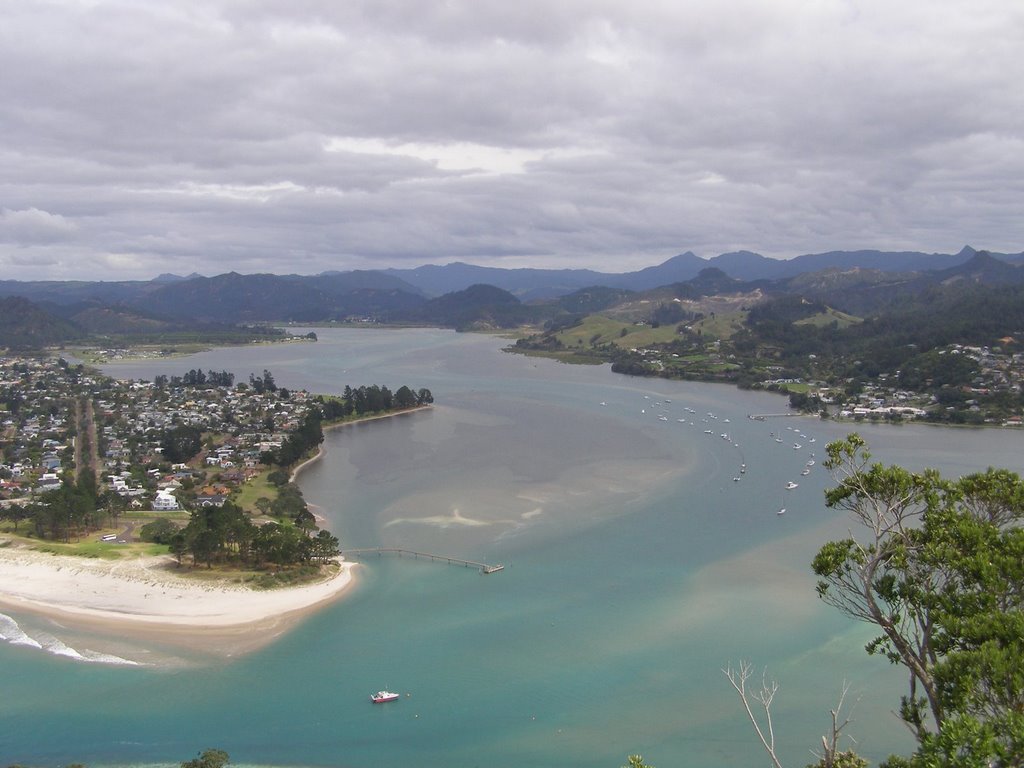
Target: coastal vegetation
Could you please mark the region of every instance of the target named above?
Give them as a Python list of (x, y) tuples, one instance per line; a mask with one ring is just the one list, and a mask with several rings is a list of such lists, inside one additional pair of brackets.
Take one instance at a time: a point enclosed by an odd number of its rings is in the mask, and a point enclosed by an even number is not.
[(603, 309), (599, 314), (563, 317), (550, 321), (543, 330), (521, 337), (511, 350), (550, 356), (566, 362), (610, 362), (613, 371), (630, 375), (723, 382), (746, 388), (761, 388), (794, 395), (790, 405), (801, 410), (838, 416), (844, 403), (853, 408), (879, 399), (871, 393), (884, 389), (892, 407), (906, 401), (919, 418), (942, 423), (1001, 423), (1024, 415), (1024, 360), (1019, 341), (1024, 335), (1024, 287), (1020, 286), (939, 285), (868, 317), (859, 317), (828, 303), (843, 301), (839, 295), (817, 298), (788, 294), (758, 297), (735, 286), (737, 301), (724, 308), (718, 296), (695, 301), (675, 296)]
[[(355, 325), (428, 325), (468, 331), (507, 330), (520, 337), (511, 350), (583, 364), (606, 363), (622, 374), (722, 382), (790, 394), (798, 385), (809, 388), (791, 402), (795, 409), (836, 414), (873, 404), (872, 390), (886, 390), (886, 411), (876, 411), (874, 418), (921, 418), (940, 423), (986, 424), (1024, 417), (1020, 380), (1024, 364), (1018, 341), (1024, 334), (1024, 272), (1021, 255), (995, 255), (966, 248), (956, 255), (862, 252), (806, 255), (784, 263), (749, 253), (727, 254), (707, 261), (685, 253), (655, 267), (618, 276), (578, 271), (484, 269), (463, 264), (394, 273), (328, 273), (320, 276), (226, 275), (119, 284), (0, 282), (0, 345), (16, 349), (91, 343), (95, 359), (120, 359), (145, 344), (163, 356), (188, 343), (222, 344), (274, 340), (316, 340), (316, 333), (290, 336), (273, 324), (346, 322)], [(949, 353), (964, 346), (999, 356), (991, 365), (979, 359), (953, 361)], [(911, 410), (894, 408), (909, 398)]]
[[(1002, 468), (948, 480), (931, 469), (917, 474), (900, 467), (872, 463), (864, 439), (853, 434), (828, 446), (826, 464), (838, 481), (826, 494), (826, 506), (846, 512), (856, 525), (848, 538), (823, 544), (812, 563), (819, 597), (849, 617), (871, 625), (879, 633), (865, 646), (868, 654), (882, 658), (907, 675), (907, 687), (894, 709), (918, 742), (912, 756), (890, 756), (882, 768), (985, 768), (1024, 765), (1024, 486), (1019, 476)], [(752, 667), (746, 662), (725, 670), (775, 768), (783, 768), (775, 750), (771, 711), (778, 684), (769, 680), (750, 686)], [(841, 713), (848, 687), (832, 713), (832, 732), (823, 738), (821, 760), (815, 767), (864, 766), (868, 764), (851, 750), (840, 749), (840, 735), (851, 721)]]
[[(264, 575), (252, 584), (264, 586), (311, 578), (341, 552), (338, 539), (320, 527), (291, 477), (296, 466), (317, 454), (326, 426), (398, 412), (432, 403), (432, 392), (403, 385), (394, 392), (382, 385), (346, 387), (340, 396), (315, 396), (282, 388), (268, 369), (237, 384), (231, 372), (193, 369), (180, 376), (157, 376), (152, 383), (118, 382), (62, 360), (24, 362), (4, 361), (8, 375), (0, 394), (11, 417), (0, 443), (0, 478), (4, 484), (0, 518), (9, 534), (66, 553), (107, 557), (162, 548), (183, 565), (221, 571), (253, 571)], [(142, 513), (143, 498), (161, 507)]]

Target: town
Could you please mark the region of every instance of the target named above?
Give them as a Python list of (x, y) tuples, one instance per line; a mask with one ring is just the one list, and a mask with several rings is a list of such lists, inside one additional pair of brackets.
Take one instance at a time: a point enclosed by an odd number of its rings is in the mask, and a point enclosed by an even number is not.
[(248, 381), (235, 383), (232, 373), (190, 370), (181, 377), (158, 376), (153, 382), (117, 380), (58, 357), (0, 357), (0, 503), (9, 506), (29, 501), (84, 476), (95, 478), (96, 502), (113, 518), (126, 511), (175, 512), (222, 506), (230, 499), (251, 515), (273, 514), (289, 484), (288, 468), (315, 448), (318, 438), (289, 450), (312, 416), (328, 422), (425, 405), (433, 401), (428, 389), (414, 393), (405, 385), (392, 394), (387, 387), (347, 387), (340, 398), (326, 398), (277, 386), (270, 371), (250, 375)]

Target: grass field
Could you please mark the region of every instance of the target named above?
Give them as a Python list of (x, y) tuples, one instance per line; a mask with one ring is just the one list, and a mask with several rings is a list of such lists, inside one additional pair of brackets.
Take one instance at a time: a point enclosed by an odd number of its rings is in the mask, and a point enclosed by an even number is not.
[(845, 328), (863, 322), (861, 318), (830, 308), (826, 311), (795, 322), (794, 325), (804, 325), (825, 326), (833, 322), (837, 323), (838, 328)]
[[(637, 325), (631, 322), (619, 320), (602, 315), (589, 315), (581, 324), (558, 333), (557, 337), (567, 348), (589, 347), (592, 341), (598, 344), (611, 343), (624, 348), (637, 348), (669, 343), (678, 337), (677, 324), (668, 324), (655, 328), (649, 325)], [(745, 310), (727, 313), (718, 313), (713, 317), (708, 317), (690, 324), (695, 331), (699, 330), (704, 338), (709, 341), (728, 338), (742, 328), (748, 314)]]

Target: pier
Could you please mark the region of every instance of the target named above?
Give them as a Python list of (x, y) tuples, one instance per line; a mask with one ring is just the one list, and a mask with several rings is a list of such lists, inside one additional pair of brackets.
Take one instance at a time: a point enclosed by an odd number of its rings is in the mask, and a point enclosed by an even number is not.
[(417, 559), (422, 558), (440, 562), (445, 562), (450, 565), (460, 565), (466, 567), (474, 567), (479, 569), (482, 574), (489, 574), (504, 570), (504, 564), (497, 564), (493, 565), (465, 559), (443, 555), (422, 552), (399, 548), (374, 547), (368, 548), (345, 549), (341, 554), (346, 555), (376, 554), (380, 556), (386, 554), (394, 554), (400, 556), (410, 555)]
[(798, 417), (805, 414), (790, 412), (788, 413), (778, 413), (756, 414), (748, 414), (748, 419), (754, 420), (763, 421), (769, 418), (789, 418)]

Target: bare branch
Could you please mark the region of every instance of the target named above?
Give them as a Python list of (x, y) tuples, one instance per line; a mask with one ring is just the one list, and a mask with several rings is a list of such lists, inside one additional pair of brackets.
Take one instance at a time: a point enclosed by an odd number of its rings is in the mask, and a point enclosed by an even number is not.
[[(840, 753), (839, 742), (842, 731), (852, 722), (851, 718), (842, 714), (845, 703), (850, 687), (849, 682), (845, 681), (836, 707), (830, 710), (831, 720), (830, 732), (821, 736), (822, 750), (820, 754), (811, 749), (812, 754), (817, 757), (824, 768), (833, 768), (837, 757)], [(859, 698), (850, 708), (851, 714)], [(848, 737), (855, 743), (852, 737)]]
[[(775, 741), (770, 709), (775, 695), (779, 687), (777, 682), (766, 677), (766, 672), (762, 673), (761, 689), (753, 692), (748, 690), (747, 683), (753, 673), (752, 663), (742, 660), (736, 669), (731, 664), (722, 670), (740, 697), (749, 719), (762, 744), (766, 750), (775, 768), (783, 768), (776, 754)], [(756, 702), (764, 712), (765, 723), (763, 727), (754, 712), (752, 702)]]

